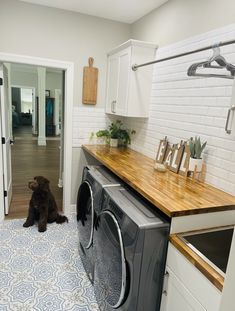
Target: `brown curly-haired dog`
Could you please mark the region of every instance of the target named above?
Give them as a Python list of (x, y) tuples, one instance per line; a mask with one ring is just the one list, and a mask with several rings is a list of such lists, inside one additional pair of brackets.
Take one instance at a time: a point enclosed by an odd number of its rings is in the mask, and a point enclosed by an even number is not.
[(54, 197), (50, 190), (49, 185), (49, 180), (42, 176), (36, 176), (32, 182), (31, 180), (28, 184), (29, 187), (33, 192), (29, 205), (28, 216), (25, 223), (22, 225), (25, 227), (33, 226), (36, 220), (38, 223), (38, 232), (42, 232), (46, 231), (47, 227), (47, 223), (51, 223), (54, 222), (59, 223), (68, 222), (68, 218), (65, 216), (59, 214), (56, 202)]

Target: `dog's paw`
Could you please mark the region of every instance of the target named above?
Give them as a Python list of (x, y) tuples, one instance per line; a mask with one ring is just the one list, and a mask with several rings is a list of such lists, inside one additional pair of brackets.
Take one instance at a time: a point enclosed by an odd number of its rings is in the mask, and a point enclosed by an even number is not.
[(34, 223), (25, 222), (23, 225), (23, 227), (27, 227), (26, 228), (34, 225), (32, 224)]
[(47, 228), (44, 226), (39, 226), (38, 229), (39, 232), (45, 232)]

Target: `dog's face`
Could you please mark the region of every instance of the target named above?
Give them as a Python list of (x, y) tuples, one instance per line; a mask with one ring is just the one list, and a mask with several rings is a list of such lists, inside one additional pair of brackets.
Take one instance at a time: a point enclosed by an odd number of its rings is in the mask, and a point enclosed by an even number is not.
[(49, 180), (42, 176), (35, 176), (33, 181), (29, 181), (28, 186), (32, 191), (39, 191), (37, 190), (47, 191), (48, 193), (49, 189)]

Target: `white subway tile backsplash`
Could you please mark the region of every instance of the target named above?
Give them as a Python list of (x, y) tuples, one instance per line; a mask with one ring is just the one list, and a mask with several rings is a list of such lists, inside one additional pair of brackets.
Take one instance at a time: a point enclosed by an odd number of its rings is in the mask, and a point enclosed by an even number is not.
[(106, 117), (104, 108), (90, 107), (85, 107), (81, 106), (83, 107), (74, 107), (73, 110), (73, 132), (72, 143), (73, 147), (79, 147), (83, 144), (89, 144), (91, 141), (91, 132), (95, 133), (96, 132), (100, 129), (102, 129), (106, 127), (106, 121), (107, 117)]
[[(209, 50), (198, 53), (155, 64), (153, 71), (152, 89), (150, 101), (150, 117), (142, 122), (138, 119), (130, 118), (124, 118), (125, 126), (135, 129), (138, 133), (133, 137), (131, 148), (132, 148), (155, 159), (159, 141), (167, 135), (171, 143), (175, 143), (182, 139), (186, 140), (195, 135), (200, 135), (203, 141), (207, 140), (207, 146), (204, 154), (204, 158), (207, 164), (207, 168), (206, 181), (211, 184), (225, 191), (235, 195), (235, 137), (226, 134), (224, 129), (228, 110), (231, 104), (232, 86), (233, 81), (229, 79), (211, 78), (187, 77), (187, 70), (192, 63), (206, 60), (213, 55), (213, 51)], [(219, 29), (178, 42), (169, 46), (158, 49), (156, 59), (159, 59), (214, 44), (217, 42), (234, 39), (235, 35), (235, 24)], [(221, 47), (221, 53), (230, 63), (235, 63), (235, 44)]]

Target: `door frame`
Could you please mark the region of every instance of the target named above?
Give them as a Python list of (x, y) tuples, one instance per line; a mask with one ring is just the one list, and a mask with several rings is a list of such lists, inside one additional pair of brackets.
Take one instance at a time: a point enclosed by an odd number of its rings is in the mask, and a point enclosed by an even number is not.
[[(72, 123), (73, 101), (73, 95), (74, 73), (74, 63), (51, 59), (35, 57), (30, 56), (5, 53), (0, 52), (0, 62), (16, 63), (32, 65), (55, 68), (61, 69), (65, 71), (65, 79), (64, 110), (64, 137), (63, 146), (64, 150), (63, 173), (63, 210), (64, 214), (69, 215), (71, 211), (71, 192), (72, 152)], [(0, 206), (4, 207), (2, 194), (2, 189), (0, 189)], [(4, 213), (0, 207), (0, 220), (4, 219)], [(2, 172), (2, 161), (0, 161), (0, 172)], [(0, 153), (2, 153), (2, 146), (0, 149)], [(2, 184), (0, 181), (0, 187), (2, 188)]]

